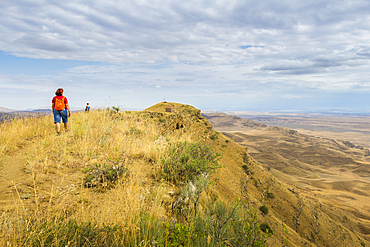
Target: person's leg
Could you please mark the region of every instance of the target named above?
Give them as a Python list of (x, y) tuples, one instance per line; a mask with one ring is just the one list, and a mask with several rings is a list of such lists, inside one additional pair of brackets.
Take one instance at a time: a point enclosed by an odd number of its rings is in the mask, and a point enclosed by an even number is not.
[(68, 130), (68, 113), (66, 109), (62, 110), (64, 111), (61, 111), (62, 118), (64, 125), (65, 130)]
[(60, 132), (60, 124), (58, 121), (56, 124), (56, 130), (59, 134)]
[(58, 134), (59, 136), (60, 134), (60, 127), (61, 117), (59, 113), (59, 112), (54, 110), (54, 122), (56, 125), (56, 130)]

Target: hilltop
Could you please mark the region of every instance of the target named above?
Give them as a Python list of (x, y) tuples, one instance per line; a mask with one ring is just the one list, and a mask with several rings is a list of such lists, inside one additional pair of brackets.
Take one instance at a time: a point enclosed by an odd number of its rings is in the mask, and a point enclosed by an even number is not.
[[(18, 119), (0, 125), (0, 164), (4, 167), (0, 172), (0, 209), (2, 213), (2, 232), (0, 243), (59, 246), (81, 246), (87, 243), (103, 246), (178, 246), (182, 245), (217, 246), (249, 246), (254, 239), (256, 245), (321, 246), (361, 246), (370, 244), (360, 232), (353, 232), (329, 214), (331, 208), (304, 195), (299, 187), (286, 184), (278, 179), (267, 169), (252, 158), (245, 148), (221, 133), (217, 132), (199, 110), (189, 105), (165, 102), (157, 104), (143, 111), (135, 112), (122, 112), (118, 109), (112, 109), (73, 114), (70, 120), (70, 131), (62, 133), (60, 137), (56, 136), (51, 115)], [(166, 106), (174, 106), (173, 112), (166, 112)], [(266, 128), (264, 124), (248, 123), (262, 128)]]

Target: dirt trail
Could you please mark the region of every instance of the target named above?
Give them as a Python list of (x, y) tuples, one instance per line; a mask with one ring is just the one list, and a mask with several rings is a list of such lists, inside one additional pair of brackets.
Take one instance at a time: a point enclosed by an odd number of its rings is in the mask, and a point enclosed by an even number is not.
[(33, 191), (32, 182), (32, 172), (27, 169), (27, 156), (25, 155), (26, 149), (30, 147), (26, 145), (26, 147), (19, 150), (13, 154), (6, 157), (5, 162), (2, 167), (3, 168), (0, 172), (0, 208), (4, 209), (8, 209), (14, 205), (14, 200), (16, 200), (20, 197), (27, 199)]

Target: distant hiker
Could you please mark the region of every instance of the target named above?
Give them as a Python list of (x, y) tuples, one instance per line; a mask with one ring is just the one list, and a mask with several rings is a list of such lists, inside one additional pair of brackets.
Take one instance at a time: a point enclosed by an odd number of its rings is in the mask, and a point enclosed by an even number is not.
[(60, 134), (60, 127), (61, 119), (63, 119), (64, 126), (67, 131), (68, 127), (68, 118), (71, 114), (70, 107), (69, 107), (67, 98), (63, 95), (63, 89), (59, 88), (55, 93), (56, 96), (52, 99), (52, 109), (54, 116), (54, 122), (56, 125), (56, 129), (59, 136)]
[(85, 112), (90, 112), (90, 108), (91, 109), (89, 104), (88, 102), (85, 108)]

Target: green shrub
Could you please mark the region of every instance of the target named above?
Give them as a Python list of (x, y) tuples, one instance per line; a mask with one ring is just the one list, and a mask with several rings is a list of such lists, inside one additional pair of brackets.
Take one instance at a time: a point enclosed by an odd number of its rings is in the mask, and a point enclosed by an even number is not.
[(136, 135), (140, 135), (144, 133), (144, 132), (137, 128), (133, 126), (127, 131), (127, 134)]
[(178, 142), (173, 144), (169, 149), (168, 156), (161, 160), (163, 167), (162, 165), (161, 177), (168, 181), (172, 182), (176, 184), (184, 184), (190, 181), (194, 181), (197, 177), (201, 175), (214, 173), (217, 169), (221, 167), (218, 162), (218, 158), (221, 154), (214, 153), (210, 147), (199, 143), (182, 142)]
[(192, 182), (187, 183), (180, 191), (179, 196), (176, 201), (172, 204), (172, 208), (176, 215), (180, 216), (188, 221), (191, 218), (196, 216), (198, 212), (200, 194), (207, 188), (210, 182), (210, 178), (207, 176), (198, 176), (196, 180)]
[(123, 231), (116, 226), (103, 225), (103, 227), (97, 227), (91, 222), (78, 222), (75, 220), (67, 220), (60, 218), (58, 219), (52, 219), (41, 222), (28, 224), (29, 228), (27, 230), (28, 237), (24, 239), (23, 246), (68, 246), (72, 242), (74, 246), (116, 246), (115, 241), (117, 238), (117, 231)]
[(271, 192), (266, 192), (266, 197), (270, 199), (274, 199), (275, 197), (273, 193)]
[(190, 246), (191, 240), (191, 229), (186, 225), (179, 223), (165, 223), (164, 226), (165, 230), (164, 231), (165, 237), (161, 242), (159, 246)]
[(218, 139), (218, 135), (216, 134), (212, 134), (210, 137), (210, 139), (214, 141)]
[(119, 106), (115, 107), (117, 106), (112, 106), (112, 108), (107, 107), (107, 112), (111, 114), (116, 113), (118, 113), (120, 110)]
[(249, 175), (253, 174), (250, 170), (249, 172), (249, 167), (247, 165), (243, 165), (242, 167), (244, 171), (247, 175)]
[(109, 188), (110, 187), (127, 173), (128, 169), (123, 166), (113, 165), (107, 165), (105, 162), (102, 166), (102, 164), (95, 163), (91, 166), (83, 169), (83, 172), (89, 174), (85, 177), (85, 181), (84, 183), (85, 187), (105, 187)]
[(273, 230), (271, 228), (268, 223), (262, 223), (260, 226), (261, 231), (265, 233), (273, 235), (271, 234), (273, 234)]
[(130, 244), (120, 245), (121, 246), (154, 246), (153, 242), (161, 242), (161, 240), (165, 238), (165, 235), (163, 223), (158, 218), (154, 216), (150, 216), (147, 212), (139, 214), (139, 223), (138, 227), (130, 228), (127, 235), (127, 228), (126, 231), (125, 237), (129, 240)]
[(115, 107), (117, 106), (111, 106), (113, 107), (111, 108), (117, 112), (121, 111), (120, 110), (119, 106)]
[(267, 213), (268, 215), (268, 207), (265, 205), (260, 206), (259, 208), (262, 213), (266, 215)]
[(266, 246), (266, 235), (260, 231), (258, 220), (255, 213), (238, 203), (229, 203), (216, 200), (218, 201), (211, 202), (206, 205), (204, 215), (198, 215), (194, 220), (193, 225), (194, 227), (192, 236), (194, 240), (191, 246)]

